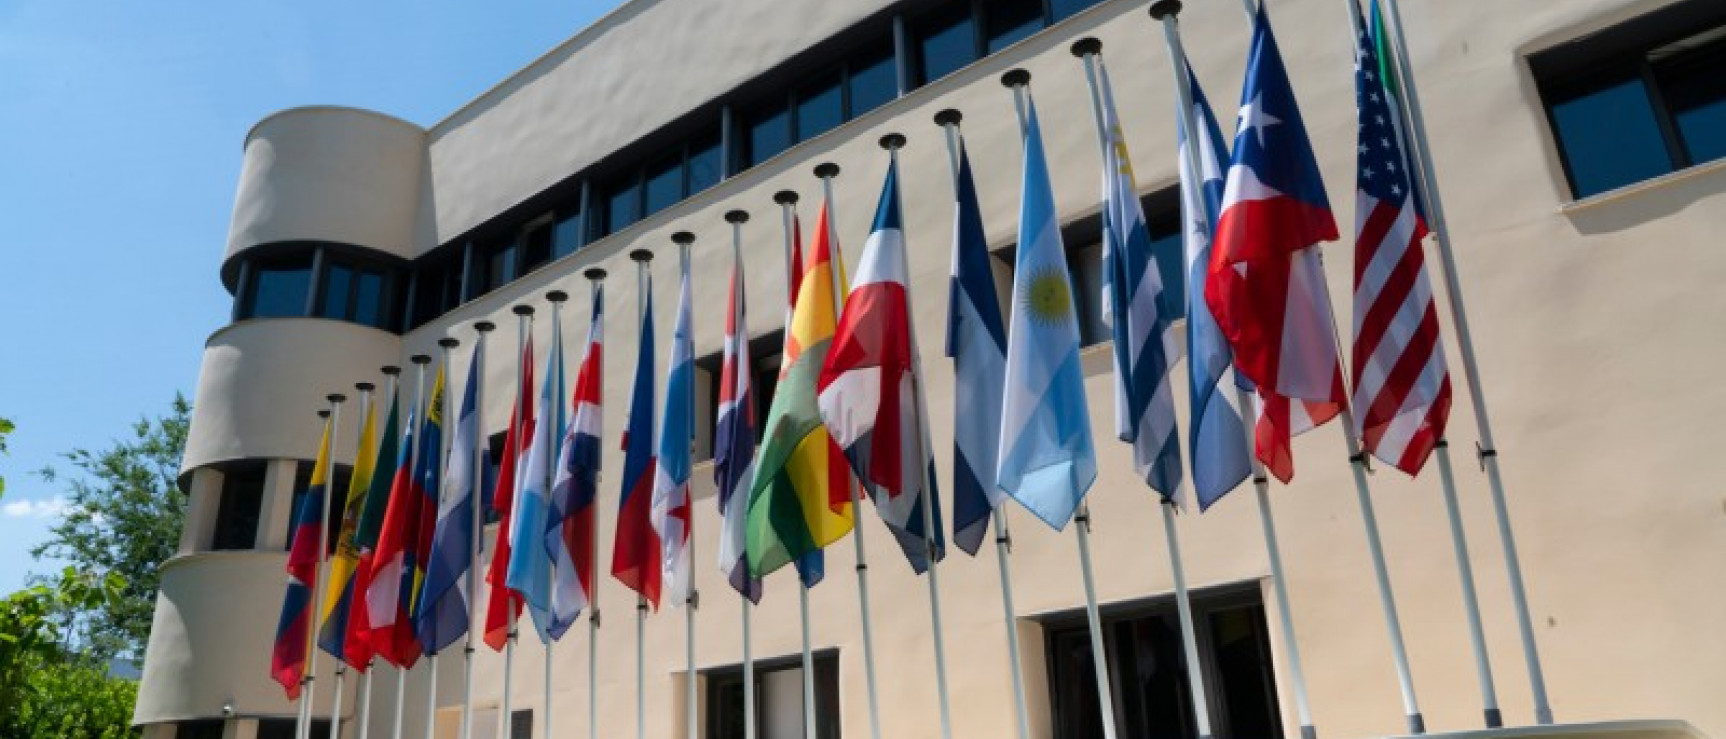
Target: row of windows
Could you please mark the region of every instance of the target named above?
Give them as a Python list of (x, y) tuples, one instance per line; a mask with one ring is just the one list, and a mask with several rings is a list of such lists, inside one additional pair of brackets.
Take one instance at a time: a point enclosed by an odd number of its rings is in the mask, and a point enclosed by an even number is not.
[(246, 258), (241, 262), (239, 284), (235, 299), (234, 319), (313, 316), (349, 321), (388, 330), (395, 330), (398, 285), (401, 281), (401, 270), (384, 264), (379, 260), (366, 260), (328, 246), (306, 245), (285, 254)]

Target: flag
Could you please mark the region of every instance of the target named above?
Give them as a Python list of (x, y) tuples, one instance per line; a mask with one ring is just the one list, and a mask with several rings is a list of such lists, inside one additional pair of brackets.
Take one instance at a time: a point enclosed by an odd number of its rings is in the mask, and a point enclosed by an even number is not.
[(1168, 306), (1178, 304), (1165, 286), (1152, 252), (1150, 234), (1137, 189), (1124, 136), (1115, 108), (1107, 70), (1099, 65), (1099, 83), (1104, 134), (1102, 199), (1103, 263), (1102, 314), (1111, 327), (1114, 362), (1115, 426), (1118, 439), (1132, 444), (1135, 472), (1168, 501), (1175, 501), (1183, 476), (1171, 373), (1183, 352)]
[(1005, 498), (996, 482), (1007, 334), (999, 306), (981, 214), (967, 152), (960, 141), (960, 161), (956, 195), (955, 233), (951, 265), (945, 354), (953, 360), (955, 375), (954, 418), (965, 422), (955, 424), (954, 445), (953, 524), (955, 545), (975, 556), (986, 536), (991, 514)]
[(692, 311), (689, 265), (686, 254), (681, 267), (680, 295), (672, 340), (669, 372), (666, 380), (665, 405), (660, 424), (652, 492), (651, 522), (660, 544), (661, 567), (664, 577), (664, 595), (674, 604), (686, 604), (693, 592), (690, 541), (692, 510), (690, 487), (694, 405)]
[[(1186, 278), (1193, 289), (1186, 291), (1189, 408), (1188, 441), (1195, 496), (1202, 512), (1245, 480), (1251, 470), (1251, 460), (1245, 437), (1246, 432), (1233, 394), (1238, 382), (1233, 367), (1233, 354), (1204, 298), (1203, 288), (1212, 251), (1211, 245), (1224, 187), (1221, 166), (1229, 156), (1216, 121), (1197, 80), (1183, 58), (1180, 73), (1187, 75), (1198, 133), (1195, 137), (1185, 129), (1186, 116), (1177, 116), (1179, 163)], [(1197, 160), (1201, 172), (1194, 172), (1188, 162)], [(1190, 160), (1184, 150), (1192, 146), (1194, 156)]]
[(471, 362), (449, 455), (447, 478), (440, 494), (424, 578), (413, 613), (417, 637), (428, 653), (438, 653), (470, 629), (469, 599), (475, 595), (469, 592), (465, 576), (474, 564), (475, 498), (478, 494), (482, 469), (475, 470), (474, 452), (479, 434), (477, 399), (483, 346), (476, 346)]
[(657, 609), (662, 581), (659, 537), (651, 521), (653, 481), (656, 473), (653, 445), (654, 399), (653, 377), (655, 366), (653, 345), (654, 341), (651, 282), (648, 278), (639, 337), (638, 359), (624, 438), (625, 458), (620, 499), (614, 536), (612, 575)]
[(864, 481), (878, 512), (917, 573), (928, 569), (931, 555), (938, 561), (944, 556), (944, 541), (922, 392), (920, 361), (910, 318), (909, 279), (895, 163), (890, 164), (870, 234), (817, 381), (819, 409), (832, 439), (841, 447), (858, 479)]
[(393, 393), (389, 400), (389, 409), (374, 465), (364, 507), (355, 533), (355, 544), (360, 556), (353, 575), (353, 594), (347, 620), (347, 633), (343, 641), (346, 663), (353, 665), (369, 664), (377, 652), (371, 643), (371, 619), (369, 609), (377, 547), (389, 504), (391, 491), (402, 455), (399, 446), (398, 404)]
[[(403, 669), (413, 667), (422, 649), (414, 630), (412, 615), (423, 578), (431, 534), (424, 529), (434, 523), (435, 502), (426, 491), (428, 482), (435, 488), (441, 457), (441, 431), (445, 373), (441, 365), (434, 379), (432, 393), (424, 408), (410, 411), (407, 427), (402, 437), (395, 476), (390, 485), (390, 498), (371, 571), (371, 586), (367, 593), (367, 610), (370, 620), (368, 641), (379, 656)], [(423, 409), (424, 424), (416, 421)]]
[(748, 487), (753, 478), (753, 462), (755, 447), (754, 399), (751, 388), (752, 374), (748, 343), (743, 269), (740, 253), (734, 250), (723, 349), (714, 448), (714, 468), (721, 527), (718, 545), (718, 562), (730, 585), (745, 597), (758, 604), (762, 595), (761, 581), (750, 574), (747, 556), (747, 513)]
[(828, 352), (835, 328), (837, 308), (835, 277), (827, 208), (825, 203), (818, 216), (812, 256), (796, 290), (796, 305), (786, 335), (781, 369), (765, 428), (765, 437), (757, 455), (747, 508), (746, 549), (751, 573), (759, 578), (795, 561), (804, 584), (813, 586), (822, 576), (820, 549), (843, 537), (853, 526), (845, 463), (820, 419), (815, 382)]
[[(544, 380), (539, 396), (537, 421), (523, 416), (522, 423), (531, 437), (518, 480), (520, 489), (509, 524), (511, 544), (504, 583), (527, 607), (543, 642), (550, 642), (551, 572), (551, 550), (546, 544), (551, 502), (551, 458), (560, 439), (556, 434), (560, 412), (559, 381), (562, 347), (561, 335), (554, 329), (551, 347), (546, 359)], [(530, 401), (527, 407), (530, 412), (534, 407)], [(524, 361), (532, 356), (524, 353)], [(531, 383), (531, 372), (526, 377)]]
[(1080, 341), (1072, 285), (1068, 272), (1035, 106), (1030, 104), (1025, 136), (1022, 199), (1012, 297), (1014, 307), (1008, 333), (997, 485), (1051, 527), (1063, 530), (1096, 478), (1096, 464), (1079, 355)]
[(1357, 413), (1355, 430), (1370, 453), (1409, 474), (1417, 474), (1444, 433), (1451, 401), (1451, 387), (1422, 247), (1428, 229), (1412, 179), (1398, 123), (1394, 79), (1382, 63), (1386, 51), (1377, 4), (1373, 4), (1371, 30), (1360, 29), (1357, 59), (1358, 153), (1353, 338), (1353, 400)]
[(530, 336), (523, 344), (519, 362), (518, 394), (510, 418), (491, 503), (498, 516), (497, 535), (486, 575), (488, 590), (484, 642), (495, 651), (501, 651), (522, 606), (521, 594), (506, 583), (515, 535), (512, 518), (514, 506), (531, 477), (525, 470), (530, 440), (536, 436), (533, 400), (534, 385), (532, 340)]
[(326, 419), (312, 476), (307, 490), (300, 498), (294, 517), (286, 568), (288, 579), (271, 660), (271, 676), (284, 687), (288, 700), (297, 700), (305, 677), (311, 641), (312, 602), (318, 569), (323, 556), (320, 537), (325, 530), (324, 521), (329, 472), (332, 420)]
[(1262, 402), (1255, 436), (1256, 454), (1278, 478), (1287, 483), (1294, 475), (1290, 438), (1333, 418), (1345, 403), (1335, 331), (1317, 244), (1337, 239), (1337, 231), (1316, 162), (1263, 4), (1256, 14), (1236, 137), (1205, 286), (1206, 300), (1235, 353), (1237, 369), (1257, 387)]
[(601, 456), (602, 420), (603, 314), (603, 287), (595, 287), (586, 352), (579, 367), (572, 401), (574, 406), (573, 420), (562, 437), (543, 540), (550, 557), (553, 579), (549, 595), (547, 635), (554, 640), (562, 636), (591, 601), (594, 572), (595, 503)]
[[(347, 661), (348, 620), (353, 613), (355, 574), (360, 561), (360, 553), (357, 539), (361, 516), (366, 505), (376, 462), (376, 443), (374, 409), (370, 404), (364, 412), (360, 436), (345, 498), (321, 614), (318, 639), (318, 646), (338, 659)], [(363, 673), (366, 667), (366, 659), (347, 663)]]

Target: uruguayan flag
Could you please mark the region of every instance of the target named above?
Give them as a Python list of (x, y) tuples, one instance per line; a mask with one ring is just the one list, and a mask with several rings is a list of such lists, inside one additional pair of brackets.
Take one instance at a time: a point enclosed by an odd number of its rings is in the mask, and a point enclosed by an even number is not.
[(1009, 329), (997, 482), (1000, 488), (1056, 530), (1063, 529), (1096, 478), (1096, 464), (1079, 355), (1080, 340), (1072, 284), (1068, 273), (1036, 111), (1031, 105), (1025, 137), (1021, 216), (1012, 295), (1012, 315)]
[[(1202, 511), (1243, 481), (1251, 470), (1242, 417), (1235, 406), (1235, 377), (1232, 352), (1206, 302), (1203, 290), (1195, 287), (1187, 295), (1190, 406), (1192, 410), (1188, 435), (1195, 493)], [(1202, 134), (1196, 141), (1185, 129), (1185, 116), (1177, 116), (1179, 162), (1187, 278), (1190, 286), (1203, 286), (1211, 256), (1211, 241), (1220, 208), (1224, 185), (1220, 163), (1228, 160), (1223, 137), (1195, 77), (1185, 68), (1190, 86), (1196, 123)], [(1195, 158), (1202, 169), (1202, 177), (1193, 172), (1185, 149), (1196, 144)]]

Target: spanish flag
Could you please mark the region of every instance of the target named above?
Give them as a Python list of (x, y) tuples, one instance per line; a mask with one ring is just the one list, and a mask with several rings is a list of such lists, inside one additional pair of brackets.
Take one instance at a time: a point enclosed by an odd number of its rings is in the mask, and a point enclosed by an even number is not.
[(286, 567), (288, 581), (272, 655), (271, 675), (284, 687), (288, 700), (298, 700), (304, 679), (311, 643), (312, 602), (318, 569), (322, 557), (320, 536), (324, 526), (324, 510), (328, 485), (332, 421), (327, 418), (309, 487), (301, 497), (294, 518)]

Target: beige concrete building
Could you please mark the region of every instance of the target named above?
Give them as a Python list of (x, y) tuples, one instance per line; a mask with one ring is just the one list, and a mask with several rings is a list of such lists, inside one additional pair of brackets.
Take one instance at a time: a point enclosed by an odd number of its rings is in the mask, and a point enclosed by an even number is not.
[[(1170, 62), (1143, 0), (857, 0), (820, 2), (632, 0), (428, 129), (374, 112), (330, 107), (293, 108), (261, 120), (247, 136), (221, 278), (235, 296), (234, 322), (208, 338), (182, 478), (192, 500), (178, 555), (166, 563), (135, 716), (148, 737), (288, 737), (295, 709), (267, 673), (281, 593), (290, 506), (314, 459), (321, 400), (457, 337), (452, 386), (461, 383), (479, 319), (497, 322), (485, 379), (484, 433), (501, 434), (513, 393), (513, 306), (536, 306), (535, 347), (549, 347), (548, 290), (570, 292), (563, 323), (572, 375), (588, 319), (585, 268), (609, 270), (600, 551), (609, 553), (625, 410), (636, 345), (634, 248), (673, 256), (672, 231), (694, 231), (695, 343), (701, 363), (698, 458), (706, 456), (730, 251), (727, 209), (753, 213), (743, 232), (757, 364), (771, 377), (783, 314), (783, 237), (774, 192), (796, 190), (809, 225), (820, 193), (813, 165), (836, 162), (836, 232), (854, 265), (888, 161), (876, 139), (903, 132), (904, 216), (942, 487), (949, 487), (953, 373), (941, 354), (954, 197), (935, 112), (961, 109), (991, 246), (1013, 246), (1021, 162), (1011, 97), (997, 79), (1014, 66), (1031, 71), (1081, 302), (1095, 302), (1099, 160), (1083, 70), (1067, 47), (1086, 35), (1102, 39), (1140, 187), (1160, 244), (1174, 237), (1176, 157)], [(1726, 351), (1726, 86), (1726, 7), (1716, 0), (1401, 1), (1469, 306), (1553, 707), (1560, 721), (1674, 717), (1726, 736), (1726, 535), (1719, 428), (1726, 388), (1712, 373)], [(1004, 624), (994, 556), (951, 555), (940, 571), (956, 737), (1013, 736), (1005, 629), (1019, 633), (1034, 737), (1089, 737), (1095, 723), (1075, 540), (1011, 511), (1016, 618)], [(1319, 734), (1340, 739), (1401, 733), (1405, 724), (1342, 440), (1326, 428), (1296, 440), (1297, 480), (1272, 492), (1296, 630)], [(1127, 447), (1111, 440), (1109, 346), (1099, 339), (1085, 353), (1101, 475), (1092, 493), (1096, 569), (1122, 737), (1193, 736), (1164, 540), (1154, 496), (1132, 475)], [(1243, 488), (1206, 513), (1179, 518), (1216, 736), (1229, 739), (1299, 734), (1257, 507)], [(1436, 470), (1414, 480), (1382, 468), (1371, 479), (1421, 708), (1431, 730), (1479, 729), (1482, 708)], [(670, 608), (646, 620), (646, 737), (680, 735), (685, 681), (696, 678), (705, 737), (740, 737), (740, 609), (713, 563), (718, 522), (710, 464), (696, 467), (697, 675), (685, 671), (683, 614)], [(544, 648), (525, 637), (514, 664), (514, 706), (537, 737), (549, 711), (559, 736), (585, 736), (594, 692), (601, 737), (634, 735), (636, 680), (629, 592), (604, 577), (598, 684), (589, 684), (584, 624), (555, 647), (551, 706), (543, 700)], [(1270, 9), (1343, 232), (1353, 220), (1354, 80), (1344, 0), (1273, 0)], [(875, 513), (863, 509), (885, 738), (938, 737), (927, 590), (898, 558)], [(1476, 429), (1451, 334), (1459, 488), (1499, 699), (1509, 725), (1532, 723), (1531, 699), (1486, 481), (1467, 454)], [(868, 735), (853, 548), (829, 549), (826, 581), (810, 592), (822, 737)], [(797, 736), (799, 621), (792, 575), (776, 574), (754, 619), (762, 737)], [(1238, 2), (1192, 2), (1182, 18), (1189, 56), (1226, 128), (1237, 99), (1249, 29)], [(435, 737), (458, 737), (462, 658), (450, 651), (434, 681), (421, 660), (398, 697), (393, 668), (377, 668), (369, 736), (387, 737), (398, 699), (406, 702), (402, 737), (424, 736), (426, 691), (435, 690)], [(476, 737), (498, 737), (503, 660), (482, 647), (475, 668)], [(652, 262), (662, 338), (676, 297), (675, 258)], [(1330, 245), (1330, 290), (1346, 306), (1352, 243)], [(343, 688), (343, 736), (359, 736), (354, 678)], [(317, 715), (329, 717), (332, 679), (327, 656), (320, 662)], [(358, 415), (349, 404), (337, 458), (351, 462)]]

